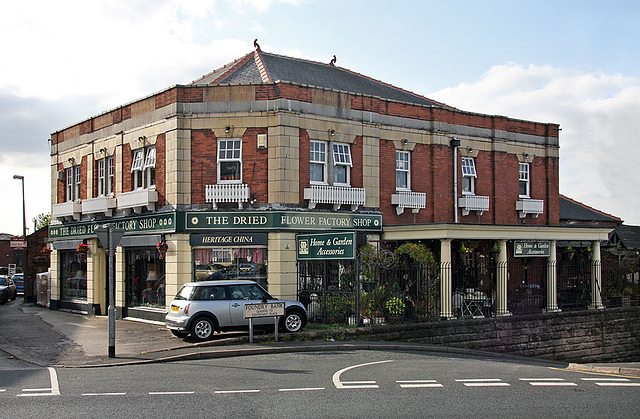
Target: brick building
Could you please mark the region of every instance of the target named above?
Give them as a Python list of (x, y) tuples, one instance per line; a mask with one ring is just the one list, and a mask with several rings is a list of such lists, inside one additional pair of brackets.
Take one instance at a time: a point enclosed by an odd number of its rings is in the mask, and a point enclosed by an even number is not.
[[(606, 228), (561, 226), (559, 220), (559, 125), (466, 112), (339, 67), (264, 52), (258, 49), (188, 84), (177, 85), (57, 131), (51, 134), (52, 218), (49, 234), (54, 250), (51, 255), (51, 308), (67, 308), (106, 313), (107, 259), (94, 230), (108, 222), (125, 232), (115, 257), (117, 315), (161, 320), (167, 303), (183, 283), (204, 278), (249, 277), (265, 284), (273, 295), (284, 298), (303, 298), (300, 278), (303, 267), (297, 260), (296, 236), (301, 233), (353, 232), (359, 244), (370, 242), (389, 250), (404, 242), (421, 242), (433, 250), (441, 266), (438, 296), (440, 318), (455, 316), (456, 272), (446, 267), (456, 263), (463, 248), (465, 260), (482, 261), (493, 248), (497, 269), (491, 283), (473, 286), (486, 297), (493, 292), (493, 314), (509, 315), (508, 295), (521, 285), (510, 286), (508, 266), (519, 256), (543, 256), (546, 263), (555, 263), (557, 242), (575, 240), (592, 242), (594, 262), (599, 259), (599, 245), (610, 231)], [(555, 269), (545, 267), (543, 285), (547, 291), (543, 309), (557, 311)], [(517, 252), (531, 244), (545, 249), (539, 254)], [(590, 308), (602, 307), (598, 293), (591, 293)], [(595, 267), (590, 273), (592, 287), (597, 287), (600, 272)], [(324, 271), (324, 286), (332, 278)]]

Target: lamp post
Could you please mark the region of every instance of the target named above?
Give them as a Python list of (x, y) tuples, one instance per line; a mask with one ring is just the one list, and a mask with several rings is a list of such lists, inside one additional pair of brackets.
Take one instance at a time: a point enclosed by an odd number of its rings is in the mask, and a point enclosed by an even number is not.
[(12, 179), (21, 180), (22, 184), (22, 192), (23, 222), (23, 237), (27, 238), (26, 237), (26, 219), (25, 204), (24, 183), (24, 176), (18, 175), (14, 175)]
[[(28, 240), (27, 243), (27, 248), (24, 249), (22, 253), (22, 268), (24, 279), (24, 296), (26, 302), (27, 300), (27, 285), (28, 281), (27, 268), (27, 260), (28, 244)], [(20, 175), (14, 175), (12, 179), (21, 180), (22, 186), (22, 190), (23, 224), (23, 236), (26, 241), (27, 239), (26, 232), (26, 216), (25, 205), (24, 182), (24, 176)]]

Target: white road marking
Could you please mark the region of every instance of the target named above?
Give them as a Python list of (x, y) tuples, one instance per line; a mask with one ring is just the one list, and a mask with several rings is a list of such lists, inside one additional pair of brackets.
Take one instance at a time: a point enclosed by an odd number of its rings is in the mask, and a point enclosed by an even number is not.
[(626, 383), (620, 382), (595, 382), (596, 385), (600, 386), (629, 387), (640, 387), (640, 383), (634, 383), (630, 382)]
[(567, 382), (561, 378), (521, 378), (518, 380), (524, 381), (528, 381), (531, 386), (577, 386), (577, 384), (572, 382)]
[(352, 369), (361, 367), (366, 366), (392, 362), (392, 360), (385, 360), (351, 366), (340, 370), (335, 373), (332, 378), (335, 387), (339, 389), (344, 388), (380, 388), (374, 381), (360, 381), (345, 382), (343, 383), (340, 379), (340, 375), (345, 372)]
[(607, 381), (612, 382), (628, 382), (631, 380), (624, 378), (581, 378), (581, 380), (586, 381), (596, 381), (603, 382)]
[(441, 388), (444, 386), (435, 380), (395, 380), (400, 386), (402, 388)]
[(215, 391), (215, 394), (224, 394), (243, 393), (257, 393), (261, 391), (259, 390), (255, 389), (257, 390), (225, 390)]
[(631, 382), (631, 380), (624, 378), (581, 378), (581, 380), (586, 381), (593, 381), (596, 385), (600, 386), (623, 387), (640, 387), (640, 383), (636, 382)]
[(457, 379), (454, 381), (463, 383), (466, 387), (499, 387), (510, 386), (510, 384), (502, 381), (501, 379)]
[(173, 395), (190, 394), (194, 394), (194, 391), (175, 391), (171, 392), (151, 392), (147, 393), (150, 395)]
[(6, 389), (0, 389), (0, 392), (6, 392)]
[(59, 385), (58, 383), (57, 374), (54, 368), (50, 367), (47, 367), (50, 376), (51, 388), (35, 389), (23, 389), (21, 394), (18, 394), (17, 397), (27, 397), (50, 396), (56, 396), (60, 395)]
[(281, 392), (285, 392), (304, 391), (312, 391), (325, 390), (325, 388), (323, 387), (313, 387), (309, 388), (282, 388), (278, 390)]
[(124, 392), (118, 393), (111, 393), (105, 392), (107, 393), (83, 393), (80, 395), (85, 396), (120, 396), (128, 394)]

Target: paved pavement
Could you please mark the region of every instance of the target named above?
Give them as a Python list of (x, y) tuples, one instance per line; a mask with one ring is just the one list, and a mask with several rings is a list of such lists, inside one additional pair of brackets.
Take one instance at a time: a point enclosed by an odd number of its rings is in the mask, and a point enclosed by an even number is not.
[[(196, 343), (174, 337), (161, 323), (142, 322), (124, 319), (116, 321), (116, 358), (108, 358), (108, 319), (104, 316), (89, 316), (62, 311), (56, 311), (23, 302), (19, 299), (0, 307), (0, 350), (8, 356), (37, 365), (83, 368), (141, 363), (164, 362), (179, 360), (213, 358), (289, 352), (327, 351), (365, 349), (410, 350), (481, 355), (500, 358), (519, 358), (514, 356), (438, 346), (395, 342), (379, 342), (313, 341), (307, 334), (293, 335), (281, 335), (281, 342), (275, 342), (273, 335), (255, 335), (253, 344), (249, 343), (246, 333), (227, 333), (217, 334), (213, 341)], [(640, 362), (630, 363), (590, 364), (557, 364), (576, 371), (607, 373), (640, 376)]]

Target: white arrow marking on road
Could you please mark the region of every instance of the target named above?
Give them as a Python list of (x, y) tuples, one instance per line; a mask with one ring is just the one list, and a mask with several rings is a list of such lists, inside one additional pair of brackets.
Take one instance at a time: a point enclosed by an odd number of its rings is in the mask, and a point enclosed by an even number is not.
[(332, 378), (334, 384), (336, 388), (379, 388), (375, 381), (362, 381), (342, 382), (340, 379), (340, 375), (345, 372), (352, 369), (360, 367), (378, 364), (392, 362), (392, 360), (385, 360), (351, 366), (340, 370), (335, 373)]
[(58, 383), (57, 374), (54, 368), (48, 367), (49, 374), (50, 376), (51, 388), (35, 389), (22, 389), (23, 393), (16, 396), (18, 397), (25, 397), (48, 396), (55, 396), (60, 395), (59, 385)]

